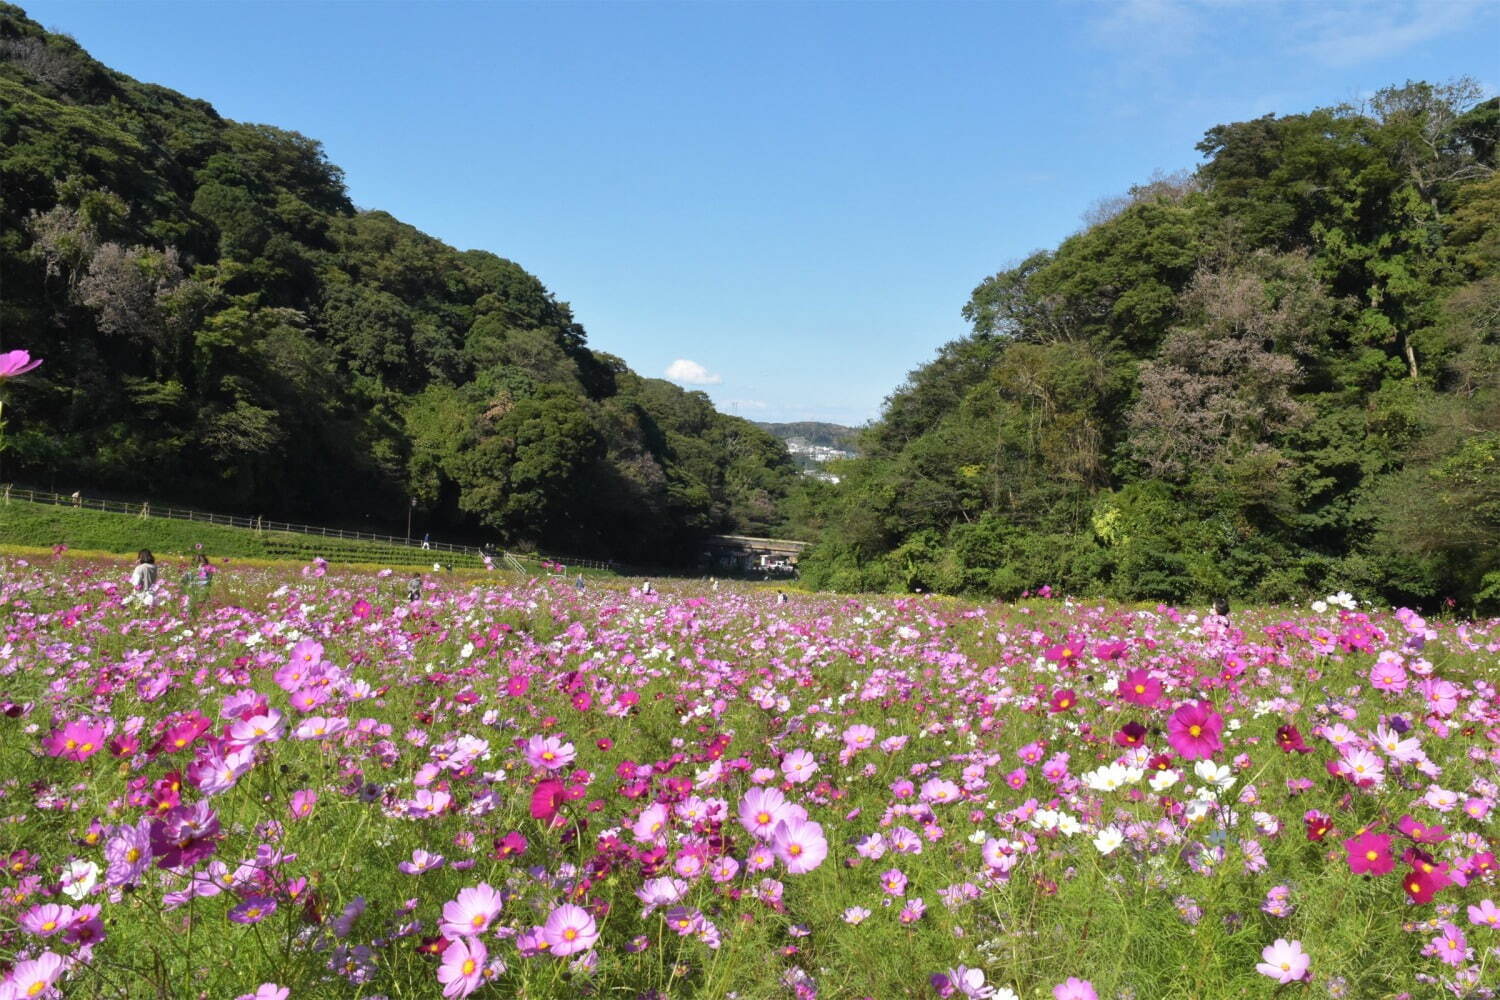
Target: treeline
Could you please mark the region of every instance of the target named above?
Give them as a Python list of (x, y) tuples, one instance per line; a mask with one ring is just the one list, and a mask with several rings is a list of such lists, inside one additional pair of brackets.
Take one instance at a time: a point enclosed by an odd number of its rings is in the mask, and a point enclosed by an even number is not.
[(236, 511), (337, 523), (401, 525), (415, 497), (419, 529), (652, 563), (694, 559), (701, 535), (726, 530), (770, 534), (796, 475), (782, 444), (747, 421), (715, 412), (706, 395), (634, 374), (620, 359), (591, 350), (570, 308), (518, 265), (488, 252), (455, 250), (380, 211), (356, 211), (320, 143), (291, 131), (224, 120), (206, 103), (117, 74), (93, 60), (70, 38), (45, 32), (16, 7), (0, 3), (0, 329), (5, 348), (24, 347), (46, 364), (14, 387), (2, 477), (185, 501)]
[(1364, 107), (1338, 107), (1217, 126), (1198, 144), (1205, 161), (1194, 173), (1157, 178), (1100, 207), (1085, 230), (981, 282), (963, 310), (973, 334), (949, 344), (894, 392), (861, 443), (862, 457), (837, 469), (844, 480), (803, 513), (821, 526), (821, 540), (802, 567), (812, 584), (847, 589), (921, 589), (1009, 596), (1045, 584), (1079, 594), (1174, 600), (1226, 595), (1263, 600), (1296, 599), (1329, 588), (1428, 604), (1500, 604), (1500, 178), (1496, 174), (1500, 103), (1465, 80), (1447, 84), (1410, 83), (1381, 91)]

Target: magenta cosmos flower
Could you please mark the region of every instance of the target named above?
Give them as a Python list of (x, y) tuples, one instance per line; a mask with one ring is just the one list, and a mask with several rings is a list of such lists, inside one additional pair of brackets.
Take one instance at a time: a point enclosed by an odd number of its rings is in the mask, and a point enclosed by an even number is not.
[(1223, 717), (1216, 712), (1211, 702), (1203, 701), (1198, 703), (1187, 703), (1179, 707), (1168, 720), (1168, 740), (1173, 749), (1184, 759), (1190, 761), (1210, 758), (1223, 747), (1220, 737), (1224, 723)]
[(0, 380), (12, 378), (26, 373), (38, 367), (42, 362), (42, 358), (32, 359), (27, 350), (13, 350), (8, 352), (0, 353)]
[(1305, 977), (1310, 966), (1310, 956), (1303, 952), (1301, 942), (1278, 938), (1273, 944), (1267, 946), (1262, 952), (1263, 961), (1256, 966), (1258, 972), (1269, 977), (1276, 979), (1279, 984), (1285, 984), (1299, 980)]
[(581, 907), (571, 904), (563, 904), (551, 912), (542, 929), (542, 937), (550, 951), (555, 955), (564, 956), (587, 950), (595, 944), (599, 936), (594, 917)]

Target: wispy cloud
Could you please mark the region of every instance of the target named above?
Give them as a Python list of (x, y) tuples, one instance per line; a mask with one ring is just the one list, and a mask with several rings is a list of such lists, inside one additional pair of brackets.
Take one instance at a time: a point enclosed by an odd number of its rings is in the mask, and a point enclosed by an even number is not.
[(1114, 52), (1117, 58), (1134, 72), (1151, 76), (1165, 72), (1167, 63), (1178, 63), (1209, 50), (1231, 55), (1249, 24), (1274, 25), (1274, 34), (1286, 40), (1286, 50), (1327, 65), (1341, 68), (1400, 54), (1422, 44), (1469, 28), (1485, 9), (1495, 9), (1489, 0), (1194, 0), (1123, 0), (1089, 6), (1088, 32), (1097, 46)]
[(680, 358), (673, 361), (666, 369), (664, 374), (666, 378), (676, 382), (692, 385), (717, 385), (722, 383), (723, 379), (719, 374), (709, 372), (705, 367), (694, 361)]
[(1426, 42), (1463, 30), (1481, 12), (1480, 0), (1406, 0), (1397, 3), (1381, 2), (1330, 3), (1297, 5), (1291, 9), (1299, 13), (1294, 30), (1303, 39), (1297, 51), (1336, 67), (1347, 67), (1398, 54)]

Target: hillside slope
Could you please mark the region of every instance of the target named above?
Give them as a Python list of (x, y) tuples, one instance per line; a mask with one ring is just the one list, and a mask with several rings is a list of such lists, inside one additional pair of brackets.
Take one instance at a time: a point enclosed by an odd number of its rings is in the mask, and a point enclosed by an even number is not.
[(65, 37), (46, 32), (15, 6), (0, 4), (0, 331), (5, 349), (26, 348), (46, 365), (12, 387), (2, 479), (115, 490), (264, 515), (401, 528), (412, 497), (422, 530), (620, 558), (693, 558), (698, 536), (717, 531), (768, 532), (795, 472), (781, 443), (747, 421), (717, 413), (706, 396), (636, 375), (618, 358), (592, 351), (572, 310), (518, 264), (481, 250), (458, 251), (382, 212), (354, 210), (339, 171), (316, 140), (272, 126), (229, 121), (205, 103), (110, 71)]

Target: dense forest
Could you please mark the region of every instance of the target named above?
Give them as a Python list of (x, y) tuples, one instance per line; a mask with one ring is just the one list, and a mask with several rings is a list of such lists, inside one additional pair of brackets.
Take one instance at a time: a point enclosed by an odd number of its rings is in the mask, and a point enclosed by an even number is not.
[(837, 466), (843, 481), (803, 513), (821, 528), (821, 540), (802, 567), (810, 583), (842, 589), (921, 589), (1011, 596), (1036, 586), (1132, 599), (1185, 599), (1222, 595), (1265, 600), (1303, 598), (1326, 587), (1435, 606), (1451, 598), (1464, 606), (1500, 604), (1500, 177), (1495, 174), (1500, 102), (1464, 79), (1450, 84), (1409, 83), (1378, 92), (1364, 107), (1334, 107), (1213, 127), (1197, 147), (1204, 160), (1195, 172), (1154, 178), (1093, 211), (1085, 230), (982, 281), (962, 311), (973, 331), (912, 372), (862, 438), (860, 458)]
[(318, 141), (279, 128), (225, 120), (206, 103), (110, 71), (65, 36), (45, 32), (14, 5), (0, 7), (0, 348), (26, 348), (46, 364), (12, 388), (3, 479), (205, 504), (216, 509), (399, 529), (414, 498), (420, 531), (656, 563), (694, 558), (701, 535), (724, 530), (769, 534), (796, 473), (782, 444), (750, 422), (715, 412), (706, 395), (634, 374), (619, 358), (593, 351), (569, 308), (517, 264), (485, 251), (457, 251), (382, 212), (356, 210)]

